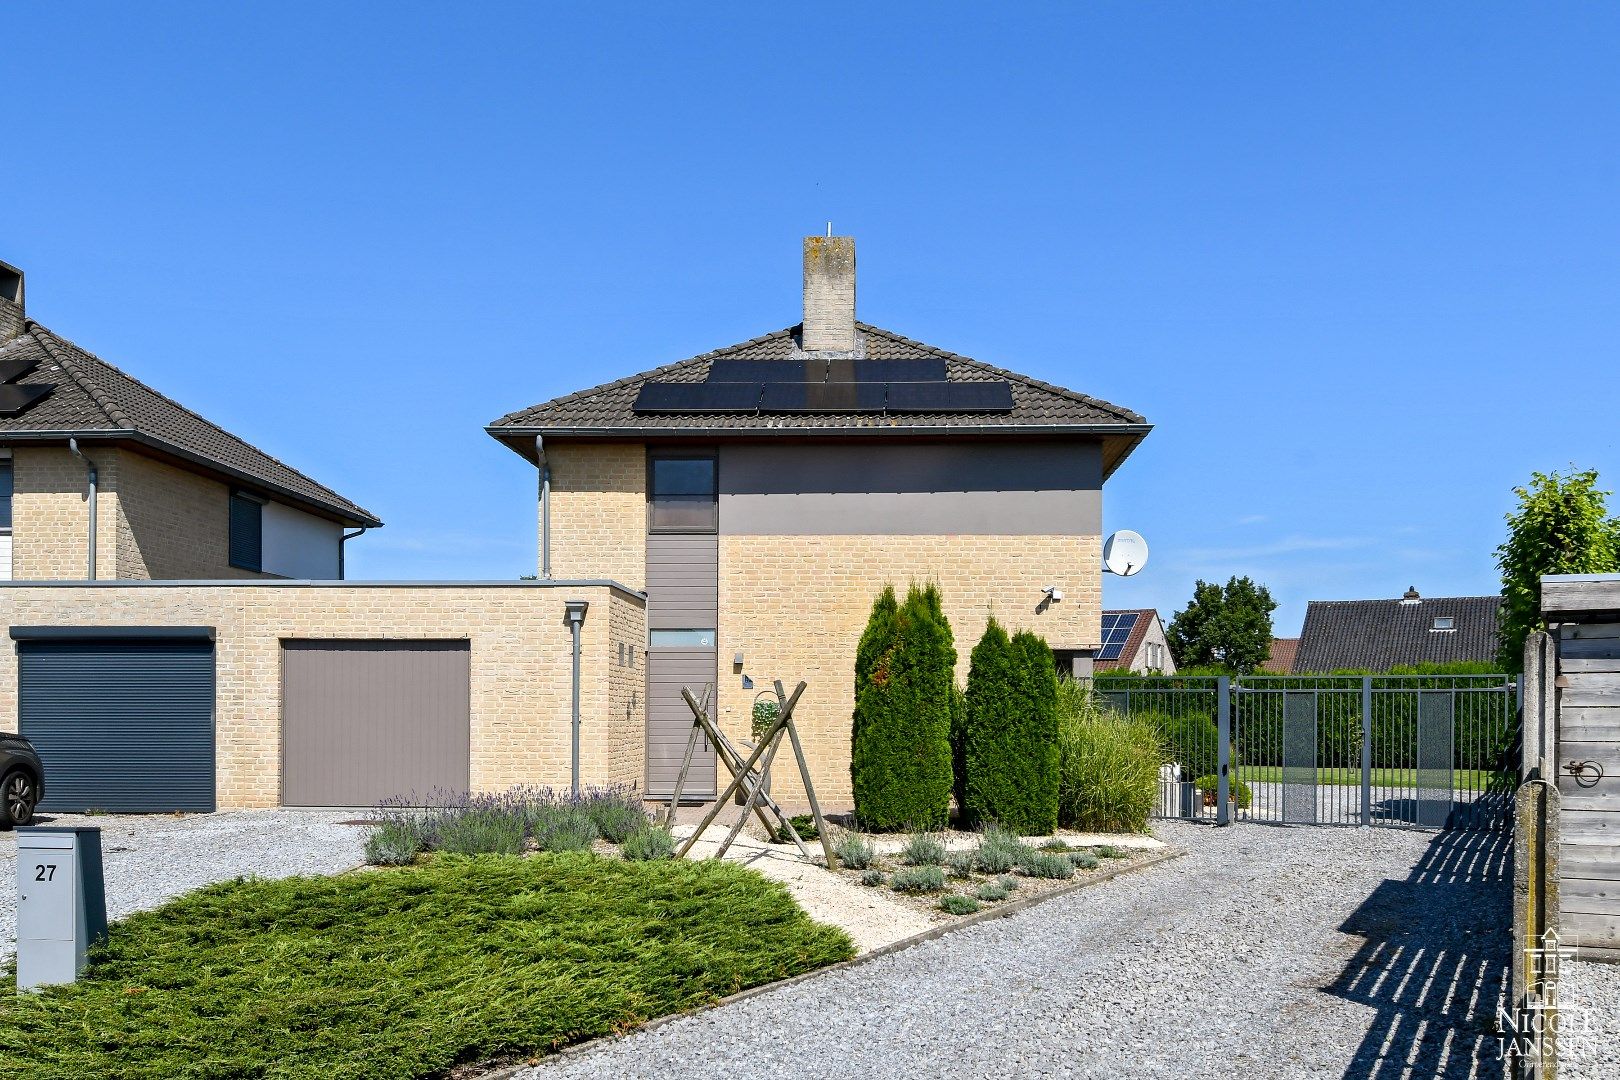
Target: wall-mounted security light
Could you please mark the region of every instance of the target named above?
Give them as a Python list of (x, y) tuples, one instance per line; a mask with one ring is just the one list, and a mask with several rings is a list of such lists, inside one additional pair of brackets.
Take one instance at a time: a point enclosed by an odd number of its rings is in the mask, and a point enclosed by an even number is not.
[(735, 653), (732, 661), (734, 669), (740, 672), (744, 665), (744, 654), (740, 651)]
[(1044, 587), (1043, 593), (1050, 602), (1057, 602), (1063, 600), (1063, 594), (1060, 588), (1055, 585)]

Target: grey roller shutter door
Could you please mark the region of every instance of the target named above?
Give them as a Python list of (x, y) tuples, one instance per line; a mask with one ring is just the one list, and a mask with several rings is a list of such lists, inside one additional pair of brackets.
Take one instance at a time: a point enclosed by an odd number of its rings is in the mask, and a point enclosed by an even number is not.
[(464, 792), (469, 788), (470, 722), (470, 650), (466, 640), (286, 640), (282, 652), (283, 710), (282, 803), (289, 806), (370, 806), (392, 797), (413, 796), (420, 802), (433, 793)]
[[(700, 702), (705, 685), (717, 682), (717, 654), (714, 648), (652, 648), (646, 652), (647, 676), (646, 792), (650, 797), (668, 797), (673, 791), (693, 724), (693, 716), (680, 691), (687, 687)], [(682, 797), (684, 803), (688, 797), (711, 798), (716, 794), (715, 753), (705, 740), (700, 740)], [(717, 711), (711, 704), (711, 716)]]
[(83, 640), (18, 641), (20, 731), (34, 743), (44, 764), (46, 796), (39, 809), (50, 812), (128, 812), (211, 811), (215, 809), (214, 672), (213, 642), (206, 640)]

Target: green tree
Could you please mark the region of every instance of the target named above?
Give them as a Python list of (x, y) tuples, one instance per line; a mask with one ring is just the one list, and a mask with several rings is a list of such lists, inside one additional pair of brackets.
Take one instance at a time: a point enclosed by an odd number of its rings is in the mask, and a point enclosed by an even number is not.
[(856, 816), (864, 826), (877, 829), (940, 828), (947, 824), (952, 788), (951, 718), (956, 651), (937, 587), (912, 585), (903, 603), (897, 604), (891, 587), (878, 596), (856, 654), (856, 679), (852, 739), (851, 774)]
[(1224, 587), (1198, 580), (1189, 606), (1175, 614), (1167, 630), (1168, 643), (1178, 668), (1194, 666), (1218, 666), (1234, 674), (1247, 674), (1258, 668), (1270, 654), (1273, 632), (1271, 613), (1278, 607), (1266, 588), (1247, 577), (1233, 576)]
[(1542, 625), (1540, 579), (1547, 574), (1604, 573), (1620, 571), (1620, 521), (1608, 515), (1606, 499), (1611, 492), (1599, 489), (1596, 470), (1584, 470), (1567, 474), (1533, 472), (1529, 486), (1514, 488), (1519, 508), (1507, 515), (1508, 537), (1495, 551), (1503, 589), (1499, 662), (1513, 673), (1522, 670), (1524, 645), (1528, 636)]
[(1051, 649), (1043, 638), (1024, 630), (1011, 638), (993, 617), (973, 651), (966, 693), (962, 764), (963, 814), (969, 824), (994, 822), (1022, 834), (1045, 834), (1056, 830), (1058, 806), (1058, 757), (1057, 680)]

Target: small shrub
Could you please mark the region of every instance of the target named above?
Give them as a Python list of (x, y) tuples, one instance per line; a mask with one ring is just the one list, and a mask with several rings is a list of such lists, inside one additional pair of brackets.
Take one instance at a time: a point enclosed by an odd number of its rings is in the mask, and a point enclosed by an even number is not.
[(909, 837), (901, 852), (901, 856), (904, 862), (912, 866), (937, 866), (944, 863), (947, 853), (945, 845), (939, 837), (931, 833), (919, 832)]
[(940, 908), (950, 914), (957, 915), (965, 915), (972, 914), (980, 910), (980, 905), (977, 900), (972, 897), (960, 894), (951, 894), (941, 898), (937, 904)]
[(1066, 852), (1070, 850), (1069, 844), (1065, 840), (1053, 838), (1039, 845), (1039, 850), (1049, 852)]
[(820, 835), (813, 816), (809, 814), (793, 815), (789, 820), (790, 824), (802, 840), (818, 840)]
[(996, 877), (996, 884), (1010, 892), (1015, 891), (1020, 887), (1020, 883), (1017, 878), (1009, 874), (1004, 874)]
[(880, 886), (884, 884), (886, 879), (884, 874), (881, 870), (875, 869), (867, 869), (861, 876), (860, 881), (862, 885), (870, 887)]
[(874, 847), (864, 838), (854, 833), (846, 833), (839, 838), (834, 846), (835, 857), (843, 867), (855, 870), (865, 870), (871, 866), (875, 856)]
[(622, 843), (625, 838), (645, 827), (650, 819), (643, 809), (639, 795), (629, 787), (614, 787), (589, 789), (581, 794), (576, 804), (585, 812), (600, 838), (612, 843)]
[(496, 810), (484, 809), (469, 811), (446, 819), (438, 829), (437, 848), (442, 851), (459, 854), (492, 854), (517, 855), (523, 852), (525, 839), (523, 822), (516, 816)]
[(1067, 879), (1073, 876), (1074, 868), (1069, 859), (1058, 855), (1036, 853), (1019, 866), (1027, 876), (1048, 879)]
[[(555, 807), (538, 821), (534, 837), (539, 850), (550, 852), (588, 850), (599, 835), (590, 811), (581, 805), (565, 805)], [(647, 827), (644, 821), (641, 828)]]
[(1074, 868), (1082, 870), (1095, 869), (1099, 864), (1098, 859), (1090, 853), (1078, 851), (1068, 853), (1068, 858)]
[(670, 858), (674, 851), (674, 840), (664, 829), (648, 824), (626, 836), (621, 845), (621, 854), (627, 861), (656, 861)]
[[(1195, 786), (1202, 796), (1202, 800), (1205, 806), (1215, 806), (1218, 801), (1219, 779), (1214, 774), (1197, 778)], [(1240, 809), (1248, 809), (1252, 802), (1252, 791), (1246, 783), (1234, 778), (1229, 778), (1229, 799)]]
[(1076, 708), (1060, 725), (1060, 775), (1059, 822), (1065, 826), (1100, 832), (1143, 832), (1159, 792), (1159, 768), (1162, 762), (1156, 730), (1144, 721), (1126, 718), (1104, 708), (1088, 697), (1078, 699), (1072, 690), (1063, 699)]
[(949, 851), (945, 860), (945, 866), (953, 877), (966, 878), (971, 876), (977, 866), (977, 852), (972, 850)]
[(373, 828), (365, 842), (365, 861), (371, 865), (399, 866), (411, 863), (423, 851), (421, 840), (417, 832), (394, 821), (383, 821)]
[(1201, 713), (1186, 713), (1175, 715), (1164, 713), (1142, 713), (1136, 718), (1155, 727), (1162, 750), (1162, 761), (1178, 763), (1181, 767), (1183, 778), (1213, 774), (1218, 766), (1218, 730), (1213, 716)]
[(998, 882), (985, 882), (979, 886), (974, 895), (981, 901), (990, 902), (998, 902), (1006, 899), (1009, 894), (1009, 890)]
[(1003, 847), (996, 847), (983, 844), (973, 853), (975, 868), (980, 872), (990, 874), (1006, 873), (1016, 866), (1016, 855), (1014, 850)]
[(890, 887), (899, 892), (937, 892), (945, 889), (945, 877), (943, 869), (935, 864), (927, 866), (912, 866), (895, 871), (890, 879)]
[(1105, 859), (1120, 859), (1128, 857), (1128, 852), (1122, 849), (1109, 845), (1104, 845), (1091, 849), (1097, 857)]

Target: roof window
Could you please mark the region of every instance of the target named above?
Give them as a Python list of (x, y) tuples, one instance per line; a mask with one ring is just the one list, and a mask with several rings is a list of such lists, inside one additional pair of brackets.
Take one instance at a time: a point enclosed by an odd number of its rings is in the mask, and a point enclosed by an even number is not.
[(1431, 629), (1435, 631), (1451, 631), (1455, 629), (1454, 617), (1448, 616), (1438, 616), (1434, 618)]

